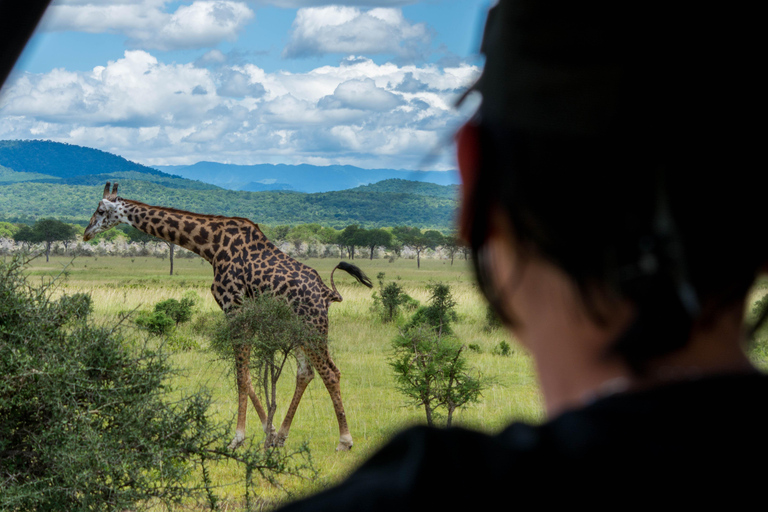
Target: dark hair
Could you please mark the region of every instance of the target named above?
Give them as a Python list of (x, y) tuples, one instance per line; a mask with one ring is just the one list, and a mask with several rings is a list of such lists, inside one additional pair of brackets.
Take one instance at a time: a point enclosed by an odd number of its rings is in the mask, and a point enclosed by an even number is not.
[[(472, 241), (478, 280), (492, 303), (496, 301), (483, 254), (490, 207), (498, 207), (510, 218), (519, 247), (531, 247), (565, 271), (575, 281), (590, 312), (600, 320), (591, 295), (598, 290), (615, 292), (631, 300), (639, 311), (635, 322), (612, 347), (639, 374), (652, 359), (684, 347), (694, 321), (704, 321), (744, 297), (760, 265), (768, 260), (768, 237), (761, 235), (761, 195), (765, 189), (765, 171), (755, 171), (756, 133), (746, 118), (757, 108), (751, 67), (727, 52), (743, 40), (712, 41), (699, 25), (689, 29), (691, 15), (681, 3), (659, 1), (640, 14), (622, 2), (501, 1), (490, 13), (482, 46), (487, 58), (484, 73), (474, 88), (484, 96), (476, 120), (481, 133), (481, 167), (475, 190)], [(724, 76), (711, 75), (712, 64), (723, 64)]]

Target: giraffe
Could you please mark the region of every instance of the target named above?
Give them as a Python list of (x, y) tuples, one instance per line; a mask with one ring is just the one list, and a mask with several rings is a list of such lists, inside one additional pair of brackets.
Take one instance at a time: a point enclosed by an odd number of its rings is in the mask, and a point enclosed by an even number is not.
[[(373, 287), (371, 282), (357, 266), (342, 262), (333, 269), (330, 278), (332, 289), (325, 285), (317, 271), (297, 261), (281, 251), (268, 240), (256, 224), (245, 218), (198, 214), (171, 208), (149, 205), (117, 196), (118, 183), (112, 187), (107, 181), (102, 198), (83, 235), (84, 241), (121, 223), (126, 223), (146, 233), (183, 247), (198, 254), (213, 265), (214, 277), (211, 292), (224, 313), (232, 312), (246, 295), (269, 290), (287, 299), (299, 316), (319, 331), (322, 342), (311, 350), (300, 349), (297, 355), (298, 367), (294, 394), (276, 437), (276, 445), (285, 443), (294, 416), (304, 391), (317, 370), (331, 397), (339, 427), (340, 438), (336, 451), (347, 451), (353, 446), (340, 393), (340, 372), (330, 357), (327, 344), (328, 322), (328, 308), (331, 303), (343, 300), (333, 281), (333, 273), (337, 268), (349, 273), (368, 288)], [(267, 424), (267, 416), (252, 386), (249, 367), (250, 346), (237, 347), (235, 356), (238, 397), (238, 412), (235, 436), (228, 448), (235, 449), (244, 442), (247, 406), (249, 397), (267, 433), (274, 432), (274, 427)]]

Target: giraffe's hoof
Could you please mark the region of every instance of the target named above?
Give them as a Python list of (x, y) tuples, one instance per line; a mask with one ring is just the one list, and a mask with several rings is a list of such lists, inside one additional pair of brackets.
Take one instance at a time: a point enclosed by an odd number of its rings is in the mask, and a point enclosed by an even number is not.
[(336, 451), (349, 451), (352, 449), (353, 443), (351, 436), (342, 436), (336, 449)]
[(228, 445), (228, 449), (233, 450), (237, 449), (240, 446), (244, 443), (245, 437), (244, 433), (240, 432), (236, 432), (236, 434), (234, 438), (230, 444)]

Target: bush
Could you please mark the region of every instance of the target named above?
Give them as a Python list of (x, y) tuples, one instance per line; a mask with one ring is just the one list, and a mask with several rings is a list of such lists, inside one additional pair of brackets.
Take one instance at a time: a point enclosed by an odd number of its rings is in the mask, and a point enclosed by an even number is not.
[(379, 292), (373, 292), (373, 303), (372, 310), (379, 315), (384, 322), (393, 322), (399, 315), (401, 306), (405, 306), (408, 309), (414, 309), (418, 306), (418, 302), (407, 294), (403, 290), (396, 282), (391, 282), (385, 286), (383, 282), (386, 273), (381, 272), (376, 275), (379, 282)]
[(507, 341), (503, 340), (498, 343), (496, 347), (494, 347), (493, 352), (495, 355), (506, 356), (504, 357), (511, 355), (512, 352), (511, 347)]
[(428, 325), (419, 325), (413, 328), (403, 331), (392, 342), (393, 351), (389, 363), (395, 373), (395, 377), (398, 388), (407, 398), (412, 405), (424, 407), (428, 426), (434, 425), (443, 409), (446, 414), (445, 426), (451, 426), (453, 415), (456, 409), (479, 401), (485, 382), (478, 376), (473, 376), (466, 360), (462, 353), (464, 347), (453, 337), (440, 335)]
[(176, 326), (180, 324), (189, 321), (193, 315), (193, 308), (196, 302), (195, 298), (191, 295), (187, 295), (179, 301), (173, 298), (162, 301), (155, 305), (154, 310), (157, 313), (161, 312), (174, 321)]
[(171, 334), (175, 329), (175, 321), (165, 313), (161, 311), (155, 311), (153, 312), (142, 312), (138, 313), (135, 319), (135, 322), (138, 327), (147, 331), (153, 335), (162, 336)]
[(70, 296), (64, 295), (59, 301), (64, 315), (75, 319), (82, 320), (88, 318), (93, 311), (92, 299), (90, 294), (82, 293), (77, 293)]
[[(184, 399), (168, 384), (172, 371), (163, 352), (132, 346), (114, 326), (95, 327), (86, 318), (76, 324), (71, 321), (80, 309), (71, 306), (82, 299), (49, 300), (48, 288), (35, 288), (26, 281), (21, 260), (15, 259), (8, 263), (0, 262), (0, 482), (0, 510), (18, 511), (23, 510), (134, 510), (154, 508), (159, 500), (167, 505), (186, 497), (203, 498), (212, 510), (218, 501), (207, 468), (218, 460), (235, 460), (246, 469), (246, 507), (250, 478), (254, 471), (270, 479), (281, 473), (303, 473), (307, 465), (303, 458), (294, 463), (293, 453), (253, 450), (232, 455), (225, 449), (230, 433), (209, 418), (209, 397), (201, 392)], [(189, 486), (192, 472), (202, 468), (203, 489)], [(306, 446), (297, 453), (307, 456)]]
[(458, 317), (455, 311), (456, 302), (453, 300), (449, 285), (439, 283), (428, 286), (432, 293), (429, 300), (429, 305), (419, 308), (412, 318), (408, 326), (408, 330), (418, 326), (425, 325), (433, 329), (438, 337), (445, 335), (450, 335), (452, 331), (450, 323), (456, 321)]
[[(319, 332), (299, 317), (285, 299), (269, 293), (263, 293), (253, 297), (247, 297), (239, 307), (228, 315), (225, 321), (219, 323), (211, 343), (212, 348), (228, 360), (235, 361), (235, 349), (238, 345), (249, 344), (251, 351), (251, 358), (249, 362), (257, 393), (261, 390), (267, 414), (267, 425), (273, 425), (277, 406), (277, 385), (285, 365), (295, 354), (295, 349), (300, 346), (305, 350), (311, 350), (315, 344), (323, 341)], [(273, 446), (276, 442), (276, 433), (273, 428), (268, 430), (264, 446)]]

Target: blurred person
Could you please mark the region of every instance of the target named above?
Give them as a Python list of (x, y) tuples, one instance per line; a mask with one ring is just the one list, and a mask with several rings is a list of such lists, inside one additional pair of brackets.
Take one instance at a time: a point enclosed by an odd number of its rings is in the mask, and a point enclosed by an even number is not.
[(768, 260), (768, 239), (763, 232), (762, 197), (766, 189), (765, 170), (760, 171), (756, 128), (762, 120), (756, 16), (736, 8), (680, 2), (631, 3), (603, 1), (501, 0), (489, 12), (483, 38), (484, 72), (471, 89), (483, 97), (477, 113), (457, 134), (458, 161), (463, 183), (459, 229), (473, 250), (477, 279), (484, 294), (514, 336), (534, 357), (548, 419), (541, 425), (514, 423), (494, 436), (463, 429), (412, 428), (395, 437), (341, 484), (284, 510), (427, 510), (580, 504), (600, 508), (636, 505), (710, 505), (721, 498), (736, 506), (759, 493), (766, 450), (760, 439), (768, 424), (761, 407), (768, 388), (768, 379), (754, 368), (744, 351), (747, 341), (744, 314), (750, 287)]

